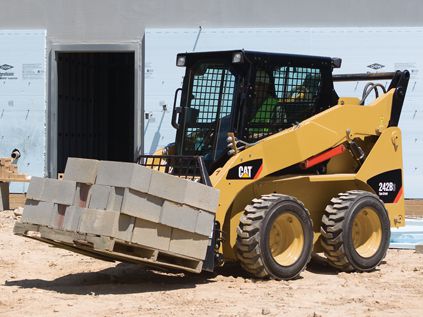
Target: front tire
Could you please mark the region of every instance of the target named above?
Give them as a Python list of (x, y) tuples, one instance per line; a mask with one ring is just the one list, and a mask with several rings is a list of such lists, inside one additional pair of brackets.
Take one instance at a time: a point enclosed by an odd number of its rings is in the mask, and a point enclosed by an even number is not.
[(382, 261), (385, 256), (389, 246), (390, 234), (390, 223), (388, 215), (383, 202), (374, 194), (369, 192), (357, 190), (351, 190), (332, 199), (330, 204), (326, 208), (322, 219), (321, 232), (321, 243), (326, 257), (332, 266), (346, 272), (355, 271), (371, 271)]
[(313, 243), (313, 232), (311, 219), (309, 213), (302, 203), (293, 197), (279, 194), (262, 195), (260, 199), (254, 199), (252, 203), (246, 207), (237, 229), (237, 235), (236, 252), (241, 265), (246, 271), (257, 277), (288, 280), (297, 277), (303, 271), (310, 260)]

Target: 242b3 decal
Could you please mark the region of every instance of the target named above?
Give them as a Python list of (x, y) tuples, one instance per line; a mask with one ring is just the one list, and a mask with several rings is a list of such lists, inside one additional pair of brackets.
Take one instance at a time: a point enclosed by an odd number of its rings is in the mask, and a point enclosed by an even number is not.
[(384, 203), (396, 203), (399, 199), (402, 193), (402, 176), (401, 169), (393, 170), (379, 174), (369, 179), (367, 182), (372, 188)]

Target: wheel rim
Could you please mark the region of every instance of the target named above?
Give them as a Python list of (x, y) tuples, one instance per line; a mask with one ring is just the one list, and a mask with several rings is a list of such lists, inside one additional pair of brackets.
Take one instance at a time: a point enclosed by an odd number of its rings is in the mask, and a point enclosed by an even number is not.
[(304, 245), (304, 235), (303, 228), (300, 221), (297, 216), (289, 212), (285, 212), (278, 216), (273, 223), (269, 235), (269, 241), (268, 241), (272, 256), (277, 263), (282, 266), (289, 266), (293, 264), (298, 260), (302, 253)]
[(381, 244), (382, 238), (382, 227), (381, 222), (375, 210), (367, 207), (360, 210), (357, 214), (353, 222), (352, 235), (353, 244), (356, 251), (361, 257), (366, 258), (372, 257), (378, 250)]

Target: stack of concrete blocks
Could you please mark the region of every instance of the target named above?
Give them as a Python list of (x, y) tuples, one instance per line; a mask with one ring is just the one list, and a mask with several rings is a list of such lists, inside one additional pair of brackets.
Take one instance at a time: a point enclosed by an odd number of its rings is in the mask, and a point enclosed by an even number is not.
[(22, 218), (22, 222), (45, 226), (55, 229), (63, 229), (66, 209), (73, 205), (74, 201), (76, 186), (76, 182), (70, 181), (61, 181), (54, 179), (32, 177), (27, 193), (27, 198)]
[(87, 234), (111, 237), (119, 242), (148, 248), (204, 261), (211, 236), (219, 195), (218, 190), (205, 185), (152, 170), (135, 163), (128, 163), (69, 158), (66, 167), (63, 180), (33, 178), (28, 191), (28, 199), (24, 212), (22, 221), (46, 226), (56, 229)]

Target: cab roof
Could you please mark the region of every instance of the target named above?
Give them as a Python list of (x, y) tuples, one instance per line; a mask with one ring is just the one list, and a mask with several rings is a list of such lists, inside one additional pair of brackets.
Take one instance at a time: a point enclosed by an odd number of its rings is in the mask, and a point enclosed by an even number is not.
[[(321, 68), (324, 67), (339, 68), (341, 64), (341, 59), (328, 57), (282, 53), (276, 53), (242, 50), (215, 51), (201, 52), (183, 53), (177, 54), (177, 65), (180, 66), (190, 66), (200, 61), (218, 61), (226, 63), (244, 63), (259, 64), (263, 63), (280, 64), (296, 66), (305, 66)], [(184, 65), (178, 65), (178, 62), (181, 57), (185, 57), (185, 61)]]

